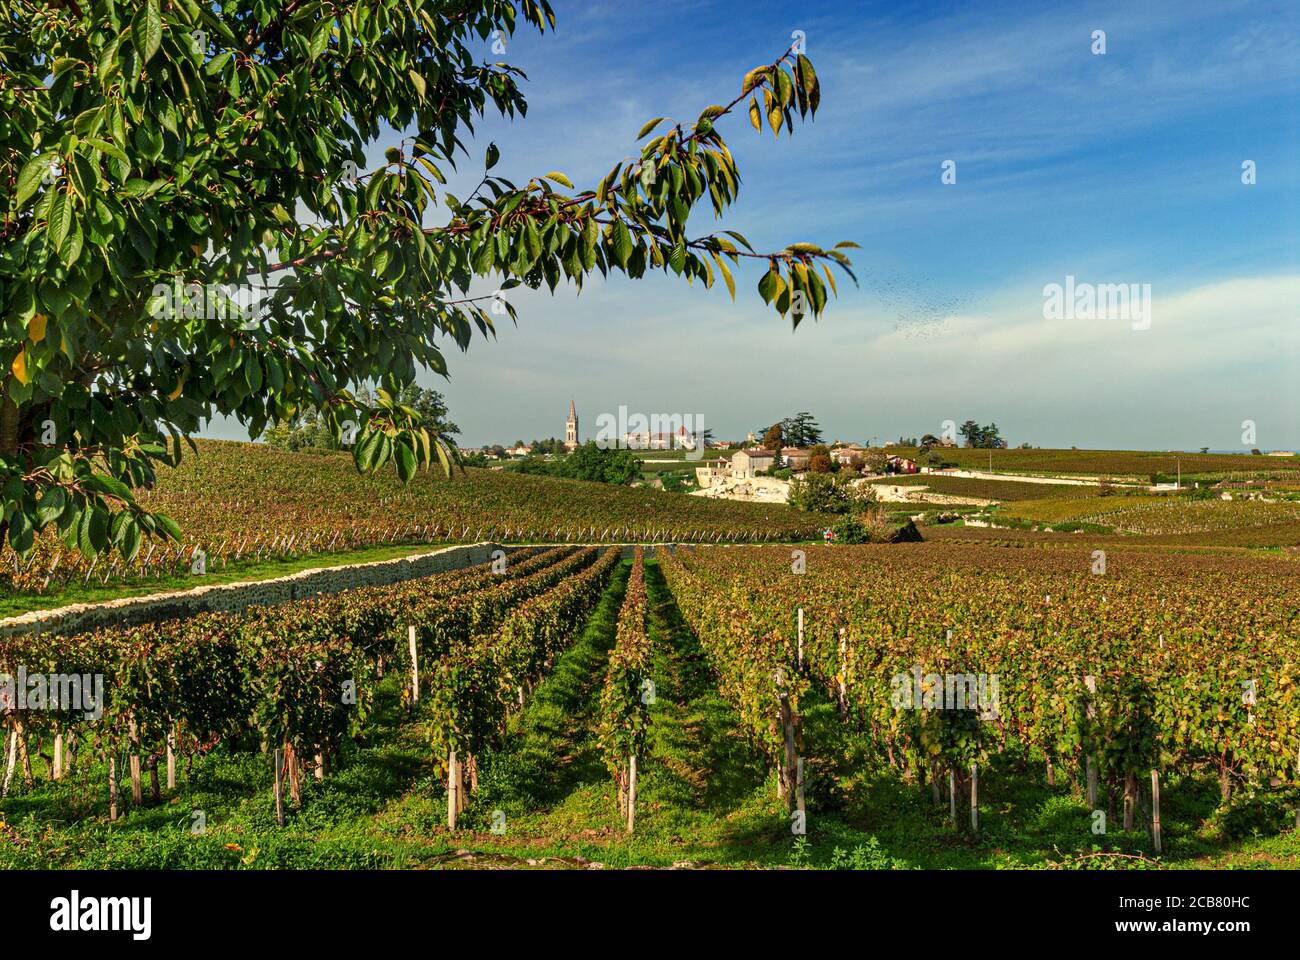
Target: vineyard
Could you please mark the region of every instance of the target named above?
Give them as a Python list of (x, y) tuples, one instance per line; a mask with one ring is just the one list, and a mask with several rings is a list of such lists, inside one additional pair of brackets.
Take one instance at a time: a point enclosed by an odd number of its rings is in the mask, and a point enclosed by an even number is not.
[[(1069, 476), (1078, 475), (1147, 481), (1152, 473), (1166, 475), (1172, 479), (1180, 469), (1183, 479), (1216, 479), (1249, 480), (1263, 478), (1295, 480), (1300, 477), (1300, 458), (1289, 456), (1270, 457), (1245, 454), (1205, 454), (1178, 452), (1130, 451), (1031, 448), (989, 449), (949, 447), (938, 450), (944, 461), (962, 468), (980, 470), (988, 468), (991, 460), (994, 471)], [(925, 456), (915, 446), (889, 446), (885, 452), (916, 458)]]
[(300, 602), (60, 638), (11, 638), (0, 644), (0, 673), (104, 675), (97, 710), (44, 695), (44, 709), (9, 710), (0, 866), (385, 866), (800, 865), (886, 867), (1295, 865), (1300, 854), (1300, 568), (1292, 557), (1056, 543), (1045, 549), (934, 542), (867, 546), (687, 546), (650, 552), (597, 546), (525, 546), (482, 566)]
[(661, 491), (468, 469), (448, 479), (421, 473), (407, 486), (391, 475), (359, 475), (347, 453), (290, 453), (260, 445), (198, 440), (198, 453), (187, 456), (176, 470), (161, 469), (155, 490), (139, 492), (142, 503), (177, 520), (182, 532), (182, 543), (147, 542), (130, 561), (114, 550), (88, 560), (53, 535), (39, 538), (35, 549), (25, 559), (6, 546), (0, 556), (0, 584), (8, 594), (46, 595), (72, 588), (148, 583), (244, 568), (253, 564), (395, 546), (493, 540), (504, 543), (549, 542), (743, 542), (813, 538), (822, 529), (817, 520), (787, 507), (678, 496)]
[(1118, 533), (1148, 535), (1168, 535), (1229, 532), (1277, 526), (1293, 527), (1300, 519), (1300, 502), (1262, 502), (1247, 500), (1193, 500), (1186, 497), (1115, 497), (1088, 500), (1036, 500), (1019, 502), (1003, 508), (1001, 514), (1022, 520), (1049, 523), (1085, 523), (1107, 527)]

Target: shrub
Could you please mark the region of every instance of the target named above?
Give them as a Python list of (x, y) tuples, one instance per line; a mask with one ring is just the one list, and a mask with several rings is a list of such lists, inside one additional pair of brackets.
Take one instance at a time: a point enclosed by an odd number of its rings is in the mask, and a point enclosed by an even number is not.
[(811, 472), (791, 480), (788, 503), (801, 511), (832, 513), (849, 513), (868, 507), (876, 502), (875, 493), (868, 484), (857, 484), (849, 474), (841, 475)]
[(870, 542), (871, 538), (867, 529), (857, 518), (851, 515), (846, 515), (836, 522), (832, 527), (836, 543), (849, 544), (858, 544)]

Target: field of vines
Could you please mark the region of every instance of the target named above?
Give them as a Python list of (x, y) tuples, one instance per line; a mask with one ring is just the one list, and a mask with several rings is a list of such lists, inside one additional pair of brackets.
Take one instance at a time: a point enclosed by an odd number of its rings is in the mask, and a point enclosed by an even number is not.
[[(720, 667), (723, 688), (745, 719), (745, 731), (780, 768), (784, 746), (776, 720), (784, 697), (794, 705), (815, 692), (836, 702), (844, 723), (862, 735), (903, 780), (935, 790), (969, 788), (980, 767), (1003, 755), (1014, 757), (1029, 776), (1076, 783), (1112, 814), (1121, 803), (1124, 827), (1131, 830), (1139, 803), (1148, 808), (1159, 777), (1213, 774), (1226, 805), (1236, 792), (1293, 810), (1300, 806), (1300, 568), (1289, 559), (1123, 553), (1106, 560), (1088, 551), (993, 551), (953, 544), (923, 544), (891, 549), (849, 548), (813, 552), (802, 575), (793, 572), (789, 548), (683, 551), (661, 562), (679, 604)], [(970, 699), (953, 701), (954, 678)]]
[(1293, 527), (1300, 519), (1300, 502), (1264, 502), (1249, 500), (1193, 500), (1186, 497), (1128, 497), (1116, 496), (1089, 500), (1071, 500), (1049, 499), (1017, 502), (1004, 507), (1000, 513), (1022, 520), (1049, 523), (1085, 523), (1108, 527), (1119, 534), (1162, 535), (1221, 533), (1285, 525)]
[(87, 560), (52, 535), (41, 537), (30, 557), (20, 557), (6, 546), (0, 553), (0, 590), (10, 593), (57, 593), (61, 588), (143, 582), (191, 574), (200, 555), (205, 570), (390, 545), (459, 542), (627, 542), (631, 541), (734, 542), (815, 538), (823, 525), (783, 505), (764, 505), (675, 495), (646, 487), (630, 488), (469, 468), (447, 480), (438, 475), (420, 474), (407, 487), (390, 474), (360, 475), (346, 453), (289, 453), (258, 444), (200, 441), (175, 470), (161, 469), (156, 490), (139, 492), (143, 505), (174, 517), (183, 531), (183, 543), (146, 543), (129, 562), (115, 551)]
[[(1180, 469), (1184, 480), (1201, 478), (1247, 480), (1265, 477), (1294, 480), (1300, 477), (1300, 458), (1260, 456), (1248, 454), (1207, 454), (1176, 452), (1093, 450), (1072, 449), (1014, 448), (993, 450), (952, 447), (938, 449), (944, 460), (961, 468), (980, 470), (988, 468), (992, 454), (992, 469), (999, 472), (1038, 473), (1064, 476), (1079, 475), (1116, 478), (1126, 477), (1147, 481), (1152, 473), (1167, 475), (1172, 479)], [(889, 446), (885, 451), (915, 458), (925, 456), (914, 447)]]
[(216, 749), (276, 751), (277, 810), (283, 820), (282, 780), (295, 803), (300, 799), (304, 769), (322, 779), (345, 743), (365, 730), (379, 685), (387, 672), (418, 679), (403, 690), (412, 705), (420, 701), (434, 754), (459, 784), (461, 765), (502, 735), (508, 712), (518, 708), (603, 591), (619, 558), (615, 548), (526, 548), (502, 562), (381, 587), (359, 589), (306, 601), (58, 638), (35, 634), (0, 640), (0, 674), (10, 677), (99, 677), (90, 699), (37, 684), (38, 700), (25, 690), (27, 704), (15, 710), (12, 691), (5, 706), (7, 766), (2, 791), (7, 795), (16, 782), (33, 783), (33, 756), (47, 757), (50, 780), (77, 776), (77, 768), (107, 766), (109, 818), (118, 819), (123, 782), (129, 780), (134, 805), (142, 804), (145, 778), (153, 801), (160, 799), (159, 764), (165, 765), (168, 788), (175, 787), (176, 765)]
[(1285, 866), (1300, 854), (1300, 564), (1292, 556), (1100, 545), (1088, 539), (1032, 549), (952, 542), (854, 546), (694, 546), (627, 551), (597, 546), (524, 547), (482, 566), (295, 603), (65, 637), (13, 637), (0, 642), (0, 673), (104, 675), (100, 709), (7, 709), (6, 770), (0, 807), (0, 865), (183, 866), (696, 866), (1014, 867), (1203, 865), (1241, 862)]

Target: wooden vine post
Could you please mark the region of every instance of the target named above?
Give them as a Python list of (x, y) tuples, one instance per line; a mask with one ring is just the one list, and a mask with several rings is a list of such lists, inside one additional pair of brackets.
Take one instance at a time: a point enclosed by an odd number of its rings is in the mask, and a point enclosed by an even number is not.
[(64, 774), (64, 737), (62, 729), (56, 726), (56, 730), (54, 738), (53, 749), (51, 777), (54, 781), (62, 778)]
[(630, 834), (634, 832), (637, 779), (637, 757), (633, 754), (629, 759), (627, 797), (627, 832)]
[(841, 715), (847, 715), (847, 691), (846, 687), (847, 673), (847, 629), (844, 625), (839, 628), (839, 639), (838, 654), (839, 666), (838, 689), (838, 704)]
[[(1097, 799), (1097, 775), (1092, 755), (1088, 754), (1085, 759), (1086, 768), (1087, 802), (1090, 810), (1096, 809)], [(1096, 680), (1094, 676), (1089, 675), (1084, 678), (1085, 685), (1091, 695), (1096, 693)], [(1095, 719), (1095, 708), (1090, 699), (1087, 706), (1086, 715), (1089, 720)]]
[(950, 818), (955, 828), (957, 825), (955, 769), (950, 767), (948, 773)]
[(1135, 810), (1137, 799), (1137, 778), (1132, 772), (1125, 774), (1123, 800), (1123, 830), (1128, 831), (1133, 830)]
[(1160, 816), (1160, 791), (1159, 774), (1156, 769), (1151, 769), (1152, 824), (1152, 833), (1155, 852), (1158, 854), (1162, 852), (1162, 840)]
[(972, 764), (970, 770), (971, 774), (970, 797), (970, 819), (972, 832), (978, 834), (979, 830), (978, 795), (979, 773), (979, 769), (977, 764)]
[(132, 803), (137, 806), (142, 805), (141, 764), (139, 750), (139, 739), (135, 720), (131, 719), (129, 725), (129, 736), (131, 748), (129, 763), (131, 782)]
[(110, 820), (117, 821), (119, 814), (119, 799), (117, 779), (117, 763), (115, 754), (110, 754), (108, 761), (109, 810), (110, 814)]
[(797, 619), (797, 661), (798, 667), (802, 672), (803, 666), (804, 626), (804, 612), (803, 608), (798, 608)]
[(806, 816), (803, 757), (797, 757), (796, 762), (796, 809), (801, 815), (801, 819)]
[(176, 727), (174, 723), (167, 737), (166, 748), (166, 766), (167, 786), (168, 790), (174, 790), (176, 785), (176, 757), (175, 752), (177, 741)]
[(457, 816), (459, 809), (457, 794), (457, 788), (458, 776), (456, 751), (452, 749), (449, 753), (448, 768), (448, 789), (447, 796), (448, 800), (447, 815), (449, 831), (456, 831)]
[(795, 779), (797, 759), (796, 755), (794, 723), (790, 706), (788, 693), (782, 692), (779, 696), (780, 710), (784, 741), (784, 755), (781, 776), (782, 795), (786, 802), (787, 813), (793, 812), (796, 802)]
[(411, 662), (411, 702), (413, 711), (418, 710), (419, 694), (419, 679), (418, 656), (415, 625), (409, 625), (408, 630), (408, 643)]
[(290, 792), (295, 808), (300, 808), (302, 803), (300, 774), (302, 769), (298, 751), (291, 741), (285, 744), (285, 755), (288, 773)]
[(1, 795), (7, 796), (10, 784), (14, 773), (17, 754), (17, 734), (16, 727), (11, 727), (7, 738), (6, 757), (6, 768)]
[(284, 752), (278, 747), (274, 752), (274, 774), (273, 791), (277, 824), (283, 828), (285, 822), (283, 796), (284, 789)]

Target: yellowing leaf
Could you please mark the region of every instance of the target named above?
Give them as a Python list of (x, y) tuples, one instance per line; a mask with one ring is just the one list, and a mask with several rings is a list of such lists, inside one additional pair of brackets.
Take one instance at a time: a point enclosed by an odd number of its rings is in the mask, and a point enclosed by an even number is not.
[(29, 320), (28, 327), (28, 335), (30, 340), (34, 343), (41, 343), (45, 337), (47, 321), (47, 317), (43, 314), (37, 313)]
[(173, 391), (167, 395), (167, 399), (174, 401), (180, 396), (184, 386), (185, 380), (185, 376), (183, 375), (178, 378), (177, 385)]
[(544, 178), (560, 184), (571, 189), (575, 188), (569, 178), (561, 172), (555, 171), (545, 173)]
[(751, 123), (757, 132), (762, 132), (762, 122), (761, 115), (756, 98), (751, 97), (749, 107), (749, 114)]
[(26, 385), (31, 381), (27, 370), (26, 359), (26, 352), (25, 348), (14, 358), (11, 368), (13, 374), (21, 384)]

